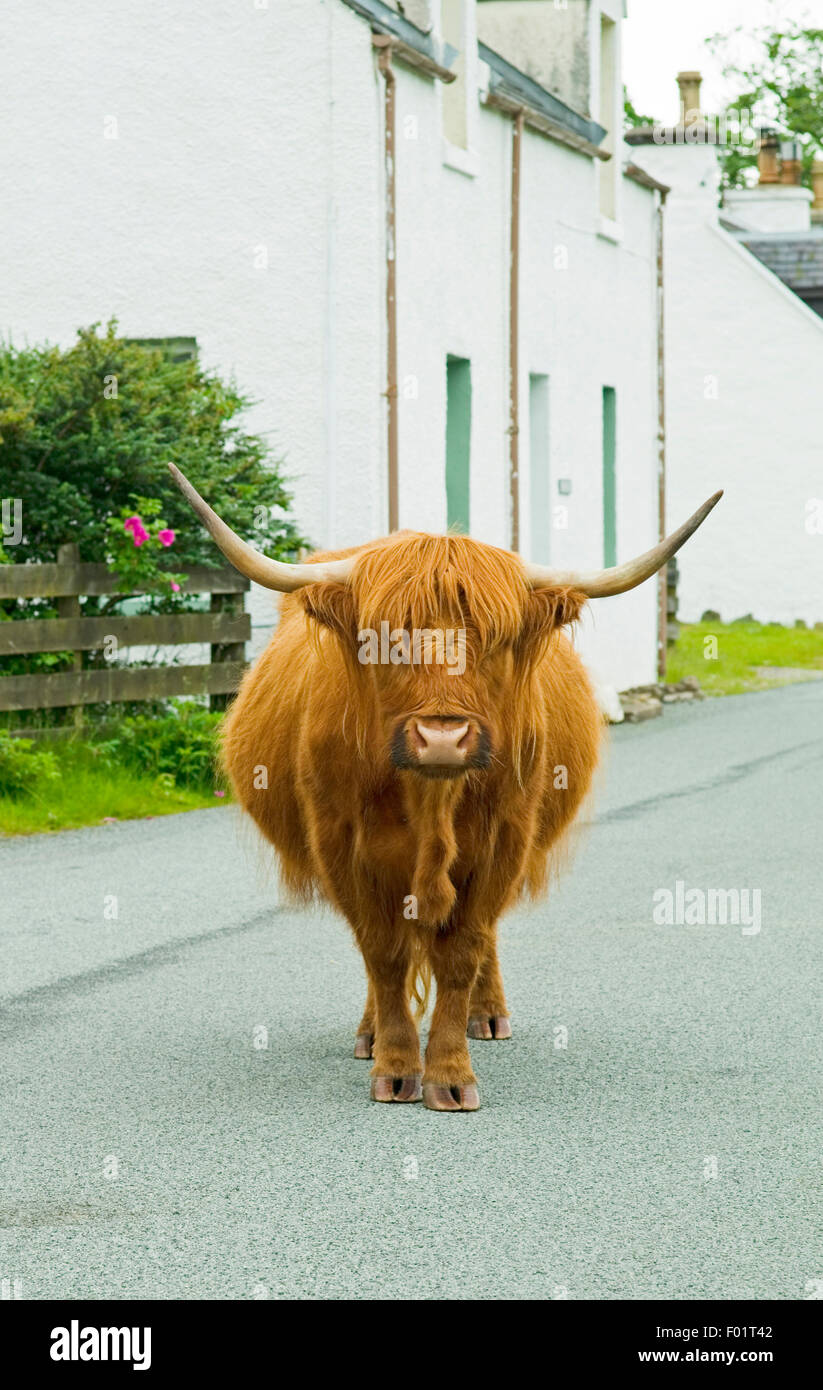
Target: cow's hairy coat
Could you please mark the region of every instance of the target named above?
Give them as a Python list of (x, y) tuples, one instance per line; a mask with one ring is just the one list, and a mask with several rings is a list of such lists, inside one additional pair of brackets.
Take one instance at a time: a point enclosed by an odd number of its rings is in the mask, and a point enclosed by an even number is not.
[[(409, 1010), (411, 981), (431, 967), (439, 985), (423, 1079), (453, 1088), (474, 1082), (465, 1039), (467, 1016), (507, 1014), (495, 945), (497, 919), (524, 892), (537, 895), (590, 786), (598, 756), (602, 720), (587, 675), (563, 628), (577, 618), (586, 598), (572, 590), (530, 590), (518, 556), (462, 537), (399, 533), (359, 549), (318, 555), (315, 560), (357, 555), (350, 583), (320, 582), (283, 599), (281, 621), (268, 648), (245, 678), (225, 725), (224, 758), (235, 795), (279, 853), (286, 888), (301, 899), (318, 894), (336, 906), (351, 924), (366, 963), (370, 989), (360, 1031), (374, 1036), (375, 1076), (407, 1077), (420, 1070), (417, 1037)], [(489, 732), (491, 764), (446, 780), (431, 780), (391, 763), (392, 740), (402, 719), (424, 716), (474, 717)], [(392, 629), (466, 629), (466, 670), (458, 677), (445, 666), (361, 665), (356, 634), (387, 621)]]

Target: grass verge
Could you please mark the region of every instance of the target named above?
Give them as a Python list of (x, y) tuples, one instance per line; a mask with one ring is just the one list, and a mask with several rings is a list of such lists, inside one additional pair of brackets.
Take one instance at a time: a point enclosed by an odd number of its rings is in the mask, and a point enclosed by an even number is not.
[(683, 625), (677, 643), (670, 649), (667, 668), (667, 680), (675, 684), (686, 676), (696, 676), (706, 694), (720, 696), (768, 689), (802, 679), (805, 671), (814, 680), (814, 672), (823, 672), (823, 630), (791, 628), (742, 620), (734, 623), (704, 622)]
[(101, 824), (108, 820), (123, 820), (144, 818), (224, 804), (215, 794), (163, 784), (162, 779), (150, 780), (123, 768), (107, 773), (100, 769), (94, 768), (74, 772), (70, 779), (62, 777), (46, 790), (17, 798), (6, 797), (0, 803), (0, 835), (31, 834)]
[(220, 716), (192, 702), (173, 702), (168, 709), (101, 724), (83, 738), (44, 740), (14, 738), (0, 729), (0, 835), (25, 834), (87, 826), (117, 820), (150, 817), (223, 804), (229, 798), (216, 770)]

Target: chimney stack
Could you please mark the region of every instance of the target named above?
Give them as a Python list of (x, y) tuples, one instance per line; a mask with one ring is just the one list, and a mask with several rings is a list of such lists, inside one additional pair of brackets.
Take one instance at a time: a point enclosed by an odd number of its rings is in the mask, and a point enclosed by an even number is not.
[(780, 168), (778, 154), (779, 144), (777, 136), (773, 130), (763, 128), (760, 133), (758, 156), (759, 185), (776, 184), (780, 182)]
[(811, 206), (811, 219), (813, 223), (818, 224), (823, 223), (823, 159), (819, 157), (814, 160), (812, 168), (812, 186), (814, 194), (814, 200)]
[(700, 95), (702, 79), (701, 73), (697, 71), (683, 71), (676, 76), (680, 94), (680, 124), (687, 126), (693, 125), (701, 119), (700, 104)]
[(802, 183), (802, 148), (798, 141), (789, 140), (781, 142), (780, 148), (781, 160), (781, 170), (780, 181), (783, 185), (798, 186)]

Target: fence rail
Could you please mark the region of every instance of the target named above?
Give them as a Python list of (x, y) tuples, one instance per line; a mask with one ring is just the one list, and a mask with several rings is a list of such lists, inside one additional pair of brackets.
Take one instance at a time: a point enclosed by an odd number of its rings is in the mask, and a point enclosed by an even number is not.
[[(164, 699), (182, 695), (209, 695), (213, 707), (224, 707), (225, 697), (235, 691), (244, 672), (245, 643), (251, 636), (250, 617), (243, 610), (243, 596), (250, 584), (234, 570), (193, 567), (181, 587), (183, 592), (210, 594), (210, 611), (157, 615), (83, 617), (80, 596), (131, 596), (124, 594), (117, 578), (102, 564), (80, 563), (76, 546), (68, 545), (60, 548), (57, 563), (0, 566), (0, 598), (56, 598), (59, 617), (0, 622), (0, 657), (62, 651), (73, 653), (72, 669), (53, 673), (0, 675), (0, 712), (76, 707), (90, 704)], [(127, 667), (113, 660), (104, 668), (84, 668), (83, 653), (101, 649), (113, 639), (115, 652), (128, 647), (210, 645), (210, 661), (204, 664)]]

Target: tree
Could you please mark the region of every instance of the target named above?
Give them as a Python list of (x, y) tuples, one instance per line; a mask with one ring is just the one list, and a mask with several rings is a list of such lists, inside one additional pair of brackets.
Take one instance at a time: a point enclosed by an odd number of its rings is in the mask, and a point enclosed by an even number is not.
[(652, 126), (657, 123), (654, 117), (648, 116), (644, 116), (638, 113), (628, 93), (627, 89), (624, 84), (623, 92), (624, 96), (624, 129), (630, 129), (642, 127)]
[(175, 461), (232, 528), (267, 554), (277, 557), (294, 555), (305, 542), (286, 512), (291, 501), (278, 465), (264, 440), (242, 428), (241, 415), (250, 403), (233, 382), (225, 382), (193, 361), (171, 361), (160, 351), (121, 338), (114, 319), (101, 332), (99, 323), (79, 331), (77, 342), (66, 351), (51, 345), (19, 348), (0, 343), (0, 497), (22, 499), (22, 540), (5, 554), (13, 562), (54, 560), (59, 545), (76, 541), (82, 560), (104, 562), (111, 559), (111, 521), (134, 509), (134, 498), (154, 499), (166, 525), (176, 533), (173, 550), (163, 562), (170, 571), (185, 571), (188, 566), (222, 564), (213, 544), (170, 478), (165, 462)]
[[(796, 139), (802, 147), (803, 183), (810, 186), (812, 162), (823, 146), (823, 29), (803, 27), (796, 23), (780, 29), (766, 25), (751, 31), (740, 26), (728, 34), (715, 34), (705, 41), (713, 53), (721, 59), (723, 74), (732, 84), (735, 95), (729, 103), (729, 113), (749, 112), (757, 125), (774, 128), (785, 139)], [(747, 171), (757, 164), (757, 151), (748, 152), (731, 144), (720, 151), (725, 186), (745, 186)], [(757, 43), (757, 51), (749, 59), (741, 60), (734, 55), (736, 36), (744, 32)]]

